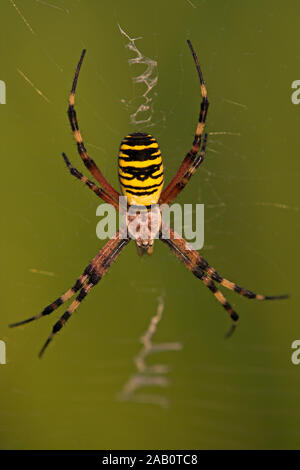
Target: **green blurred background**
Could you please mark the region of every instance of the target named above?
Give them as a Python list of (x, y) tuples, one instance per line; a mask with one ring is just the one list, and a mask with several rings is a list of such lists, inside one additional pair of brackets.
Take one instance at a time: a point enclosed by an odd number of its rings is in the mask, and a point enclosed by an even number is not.
[[(7, 365), (0, 365), (0, 445), (2, 449), (27, 449), (244, 448), (300, 448), (300, 366), (291, 364), (292, 342), (300, 337), (300, 322), (298, 302), (299, 152), (299, 107), (291, 102), (291, 82), (300, 78), (299, 21), (299, 1), (207, 1), (201, 0), (147, 1), (1, 0), (0, 79), (7, 83), (7, 104), (0, 107), (1, 139), (1, 233), (2, 281), (0, 336), (7, 346)], [(69, 287), (104, 243), (95, 237), (97, 198), (67, 172), (60, 154), (65, 151), (75, 166), (88, 174), (78, 156), (66, 114), (67, 100), (75, 68), (82, 48), (88, 48), (78, 87), (77, 108), (82, 134), (88, 150), (108, 178), (117, 187), (117, 150), (123, 135), (136, 130), (150, 130), (158, 140), (163, 154), (167, 181), (173, 175), (192, 142), (199, 109), (199, 83), (185, 39), (191, 38), (202, 65), (211, 104), (207, 124), (210, 135), (206, 161), (178, 199), (178, 203), (205, 203), (205, 245), (202, 253), (223, 275), (251, 289), (266, 294), (291, 293), (291, 300), (266, 303), (250, 301), (230, 292), (225, 293), (241, 316), (240, 327), (228, 342), (223, 337), (231, 322), (208, 290), (181, 265), (162, 243), (156, 243), (154, 256), (140, 259), (132, 242), (51, 345), (41, 361), (36, 356), (61, 310), (52, 316), (10, 331), (7, 324), (34, 315)], [(151, 386), (137, 392), (166, 397), (170, 406), (120, 401), (119, 394), (136, 369), (133, 360), (141, 348), (139, 340), (155, 313), (159, 296), (163, 295), (166, 309), (153, 341), (164, 342), (180, 341), (184, 349), (154, 354), (147, 360), (149, 364), (164, 363), (170, 367), (168, 387)], [(144, 55), (158, 61), (159, 82), (153, 91), (152, 127), (132, 127), (129, 117), (145, 88), (132, 85), (132, 78), (143, 72), (145, 66), (127, 64), (134, 55), (125, 47), (129, 40), (120, 34), (118, 23), (131, 38), (143, 37), (135, 43)]]

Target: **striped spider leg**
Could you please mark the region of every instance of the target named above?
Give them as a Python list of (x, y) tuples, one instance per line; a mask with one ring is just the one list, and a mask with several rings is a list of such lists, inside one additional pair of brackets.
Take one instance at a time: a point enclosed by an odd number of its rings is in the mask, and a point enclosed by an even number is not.
[(12, 327), (18, 326), (40, 318), (53, 312), (64, 303), (72, 297), (79, 291), (78, 295), (65, 312), (54, 325), (51, 333), (41, 350), (38, 357), (41, 357), (45, 350), (56, 334), (64, 325), (79, 306), (82, 301), (93, 287), (101, 280), (108, 270), (113, 262), (116, 260), (121, 251), (129, 242), (131, 238), (124, 238), (121, 230), (115, 234), (115, 236), (110, 239), (85, 269), (82, 275), (76, 280), (75, 284), (56, 300), (43, 309), (44, 310), (38, 314), (25, 320), (8, 325)]
[(168, 227), (163, 222), (160, 238), (162, 242), (166, 244), (180, 261), (199, 279), (206, 285), (230, 316), (233, 322), (232, 326), (226, 336), (229, 337), (234, 331), (238, 322), (239, 317), (222, 293), (216, 286), (215, 282), (230, 290), (250, 299), (265, 300), (285, 299), (289, 295), (268, 296), (257, 294), (232, 282), (223, 277), (212, 267), (208, 263), (196, 250), (194, 250), (188, 242), (177, 234), (174, 230)]
[(203, 161), (205, 156), (205, 152), (207, 140), (207, 134), (205, 134), (204, 137), (200, 152), (194, 159), (191, 166), (181, 178), (178, 182), (174, 183), (172, 190), (168, 194), (165, 199), (162, 194), (161, 204), (170, 204), (184, 188), (187, 184), (194, 173), (195, 173), (199, 166)]
[[(167, 187), (162, 192), (159, 203), (164, 204), (169, 204), (186, 185), (190, 177), (186, 181), (186, 177), (188, 170), (194, 172), (202, 162), (204, 158), (205, 144), (203, 151), (201, 158), (197, 157), (198, 152), (200, 149), (202, 136), (204, 131), (209, 104), (207, 96), (207, 92), (203, 76), (198, 59), (190, 40), (187, 40), (189, 46), (195, 63), (199, 78), (202, 98), (199, 117), (192, 147), (185, 157), (177, 172)], [(205, 137), (205, 143), (207, 139), (207, 134)], [(181, 183), (183, 179), (184, 184)]]
[(78, 170), (72, 166), (68, 158), (65, 153), (61, 153), (67, 166), (71, 174), (77, 178), (89, 187), (95, 194), (106, 202), (112, 205), (117, 210), (119, 210), (119, 206), (117, 202), (114, 200), (112, 196), (103, 189), (99, 187), (94, 183), (86, 177)]
[(89, 157), (82, 139), (74, 106), (75, 102), (75, 95), (78, 78), (81, 67), (86, 52), (85, 48), (82, 52), (80, 59), (77, 66), (72, 86), (71, 93), (69, 99), (68, 114), (71, 127), (73, 133), (76, 141), (77, 145), (78, 152), (83, 161), (85, 165), (99, 183), (111, 196), (117, 202), (120, 195), (110, 184), (106, 179), (93, 160)]

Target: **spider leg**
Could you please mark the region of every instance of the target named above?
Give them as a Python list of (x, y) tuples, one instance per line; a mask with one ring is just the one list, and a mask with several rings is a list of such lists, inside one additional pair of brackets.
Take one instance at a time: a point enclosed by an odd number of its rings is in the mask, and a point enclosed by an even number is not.
[[(239, 318), (237, 313), (233, 309), (221, 292), (217, 288), (214, 282), (215, 281), (219, 283), (223, 286), (240, 294), (248, 298), (254, 298), (260, 300), (270, 300), (287, 298), (287, 295), (269, 296), (260, 295), (241, 287), (234, 283), (220, 276), (215, 269), (211, 267), (203, 257), (201, 257), (197, 251), (192, 249), (192, 247), (172, 229), (163, 224), (161, 237), (161, 241), (168, 245), (177, 258), (184, 263), (187, 268), (208, 287), (217, 299), (222, 305), (231, 317), (235, 326)], [(162, 236), (167, 229), (169, 230), (170, 236), (169, 238)], [(229, 336), (234, 331), (231, 329), (230, 334), (226, 335)]]
[(98, 281), (95, 277), (95, 282), (93, 283), (89, 283), (82, 288), (79, 294), (76, 299), (72, 302), (70, 306), (67, 310), (54, 325), (51, 333), (39, 353), (39, 357), (43, 357), (42, 356), (45, 350), (49, 344), (52, 340), (54, 336), (63, 326), (65, 324), (72, 314), (79, 306), (82, 301), (91, 289), (91, 288), (95, 286)]
[(96, 263), (98, 259), (102, 256), (103, 250), (105, 250), (106, 245), (93, 259), (90, 263), (85, 269), (82, 275), (76, 280), (75, 284), (62, 295), (53, 302), (44, 308), (41, 312), (34, 316), (24, 320), (10, 324), (9, 327), (14, 327), (22, 325), (38, 319), (53, 312), (59, 307), (73, 296), (82, 288), (87, 281), (91, 275), (93, 267)]
[(38, 319), (53, 312), (60, 306), (72, 297), (77, 291), (83, 287), (85, 283), (88, 278), (88, 274), (82, 274), (77, 280), (73, 287), (68, 290), (61, 296), (53, 302), (44, 308), (41, 312), (34, 316), (24, 320), (10, 324), (9, 327), (14, 327), (25, 324)]
[[(201, 139), (204, 132), (205, 125), (209, 104), (207, 96), (207, 92), (203, 76), (198, 59), (192, 45), (188, 39), (188, 44), (190, 48), (196, 67), (199, 76), (202, 99), (200, 107), (200, 112), (197, 126), (192, 146), (190, 150), (186, 155), (177, 172), (167, 187), (163, 191), (160, 198), (160, 202), (161, 204), (165, 203), (168, 204), (171, 197), (170, 194), (173, 190), (175, 186), (179, 183), (193, 163), (195, 159), (200, 148), (201, 143)], [(203, 157), (198, 163), (195, 169), (196, 170), (203, 160)], [(176, 194), (177, 195), (180, 191), (177, 191)]]
[[(285, 299), (290, 296), (286, 294), (281, 295), (269, 296), (264, 295), (255, 293), (250, 290), (240, 286), (237, 284), (225, 278), (218, 274), (216, 270), (212, 267), (208, 266), (207, 271), (208, 275), (214, 280), (219, 283), (226, 288), (239, 294), (249, 299), (264, 300), (276, 300)], [(205, 261), (203, 257), (202, 260)]]
[(119, 231), (100, 251), (93, 259), (85, 269), (82, 275), (78, 278), (73, 286), (69, 289), (61, 296), (53, 302), (44, 308), (41, 312), (34, 316), (19, 322), (13, 323), (8, 326), (15, 327), (20, 325), (25, 324), (40, 318), (43, 316), (48, 315), (55, 311), (59, 307), (73, 296), (77, 292), (84, 287), (85, 283), (88, 281), (90, 282), (93, 275), (99, 263), (103, 258), (107, 257), (109, 251), (111, 252), (111, 256), (114, 256), (115, 250), (119, 248), (119, 245), (122, 246), (122, 242), (127, 242), (127, 239), (118, 239)]
[(197, 274), (193, 273), (197, 277), (204, 282), (204, 283), (209, 289), (227, 312), (230, 316), (233, 322), (231, 327), (227, 334), (224, 336), (229, 337), (233, 334), (233, 333), (238, 323), (239, 317), (238, 315), (231, 306), (225, 297), (222, 293), (216, 286), (213, 281), (209, 278), (209, 276), (204, 273), (201, 273), (201, 271), (198, 271)]
[(86, 52), (85, 48), (82, 52), (80, 59), (77, 66), (72, 86), (71, 93), (69, 99), (68, 114), (70, 123), (77, 145), (78, 152), (83, 161), (85, 165), (95, 178), (106, 191), (117, 201), (119, 197), (119, 193), (114, 189), (106, 179), (94, 161), (89, 157), (82, 139), (74, 106), (75, 102), (75, 95), (78, 78), (81, 67)]
[(161, 241), (166, 244), (180, 261), (199, 279), (204, 283), (213, 294), (230, 316), (236, 326), (238, 321), (239, 317), (227, 300), (221, 292), (216, 286), (210, 277), (201, 268), (195, 269), (193, 261), (188, 252), (185, 251), (182, 247), (184, 239), (180, 239), (182, 246), (175, 242), (179, 240), (174, 240), (172, 237), (168, 238), (161, 238)]
[(199, 269), (207, 274), (209, 278), (216, 282), (220, 284), (224, 287), (241, 295), (249, 299), (264, 300), (274, 300), (285, 299), (289, 297), (285, 293), (284, 295), (268, 296), (255, 293), (223, 277), (212, 267), (209, 264), (200, 254), (189, 245), (187, 241), (180, 237), (173, 229), (169, 228), (170, 232), (170, 237), (174, 245), (188, 256), (192, 263), (192, 270), (195, 275)]
[(160, 202), (163, 204), (170, 204), (176, 197), (184, 188), (187, 184), (192, 176), (196, 171), (199, 166), (203, 161), (205, 156), (205, 152), (207, 140), (207, 134), (205, 134), (200, 153), (195, 158), (190, 167), (178, 182), (176, 182), (165, 198)]
[(109, 203), (114, 206), (117, 210), (119, 209), (118, 205), (115, 200), (111, 197), (111, 195), (101, 188), (99, 187), (94, 183), (82, 174), (82, 173), (72, 166), (68, 158), (65, 153), (62, 153), (62, 155), (66, 164), (69, 169), (71, 174), (77, 178), (89, 187), (95, 194), (106, 202)]
[(54, 325), (51, 333), (41, 350), (38, 357), (41, 357), (45, 350), (56, 334), (65, 324), (92, 288), (101, 280), (108, 270), (111, 265), (116, 259), (122, 250), (129, 242), (130, 238), (123, 239), (119, 237), (119, 233), (117, 233), (104, 247), (100, 252), (98, 257), (94, 258), (95, 262), (90, 264), (91, 268), (90, 270), (88, 283), (80, 290), (79, 294), (66, 311)]

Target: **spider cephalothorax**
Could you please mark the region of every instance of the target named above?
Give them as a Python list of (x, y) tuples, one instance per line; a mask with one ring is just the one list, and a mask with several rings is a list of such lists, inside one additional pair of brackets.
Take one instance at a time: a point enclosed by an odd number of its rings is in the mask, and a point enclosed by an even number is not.
[[(175, 255), (212, 293), (228, 313), (233, 321), (232, 332), (238, 320), (238, 316), (216, 285), (217, 283), (250, 299), (264, 300), (285, 298), (288, 296), (266, 296), (256, 294), (222, 277), (206, 260), (172, 229), (162, 224), (159, 204), (170, 204), (186, 185), (204, 159), (207, 137), (204, 133), (205, 123), (209, 104), (205, 84), (197, 57), (190, 41), (188, 42), (198, 73), (202, 98), (199, 117), (192, 146), (182, 162), (177, 172), (167, 187), (162, 191), (164, 174), (161, 155), (157, 141), (151, 134), (135, 133), (127, 135), (121, 143), (119, 153), (119, 177), (122, 193), (127, 197), (128, 205), (126, 215), (126, 236), (122, 229), (112, 237), (93, 259), (72, 287), (38, 314), (26, 320), (9, 325), (15, 326), (29, 322), (51, 313), (61, 305), (79, 292), (76, 298), (54, 326), (50, 335), (40, 352), (40, 357), (55, 335), (68, 320), (89, 292), (102, 278), (132, 237), (136, 241), (139, 254), (152, 253), (154, 238), (159, 235), (160, 240), (168, 246)], [(74, 107), (77, 82), (85, 51), (84, 49), (77, 66), (69, 100), (68, 115), (79, 153), (85, 165), (101, 186), (98, 186), (73, 167), (64, 153), (63, 158), (72, 175), (86, 184), (95, 194), (118, 210), (120, 194), (114, 189), (88, 154), (82, 139)], [(134, 206), (138, 206), (140, 210), (133, 212)], [(154, 204), (155, 208), (152, 212), (149, 207)]]
[(142, 255), (146, 253), (149, 255), (153, 253), (153, 244), (156, 237), (157, 239), (161, 230), (162, 220), (160, 208), (156, 203), (151, 208), (139, 206), (129, 206), (126, 215), (126, 224), (128, 233), (131, 238), (135, 240), (139, 254)]

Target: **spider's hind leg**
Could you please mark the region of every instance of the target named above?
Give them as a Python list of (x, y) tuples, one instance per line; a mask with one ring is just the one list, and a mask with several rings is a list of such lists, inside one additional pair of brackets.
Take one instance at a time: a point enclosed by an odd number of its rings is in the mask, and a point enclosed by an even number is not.
[(69, 289), (61, 296), (44, 308), (41, 312), (34, 316), (24, 320), (10, 324), (9, 327), (14, 327), (25, 324), (40, 318), (53, 312), (64, 303), (68, 300), (79, 290), (83, 287), (88, 278), (88, 274), (86, 272), (87, 268), (84, 273), (78, 278), (73, 286)]
[(46, 341), (39, 354), (41, 358), (45, 350), (49, 344), (52, 340), (55, 334), (60, 331), (60, 330), (68, 320), (71, 316), (73, 312), (77, 309), (82, 301), (86, 296), (91, 289), (91, 288), (95, 286), (100, 279), (100, 275), (97, 279), (94, 275), (93, 282), (90, 282), (81, 289), (79, 294), (66, 311), (54, 325), (52, 331), (50, 335)]
[[(199, 259), (198, 264), (201, 268), (206, 270), (205, 271), (213, 280), (217, 282), (224, 287), (245, 297), (249, 299), (264, 300), (276, 300), (285, 299), (289, 297), (287, 294), (281, 295), (269, 296), (256, 293), (250, 290), (240, 286), (237, 284), (223, 277), (212, 267), (198, 254)], [(205, 268), (203, 267), (205, 263)]]
[(200, 279), (213, 294), (217, 301), (219, 302), (229, 315), (233, 323), (229, 331), (226, 335), (226, 337), (231, 336), (235, 329), (238, 323), (239, 317), (237, 313), (232, 307), (220, 290), (216, 286), (211, 278), (204, 269), (200, 267), (195, 265), (193, 258), (191, 256), (191, 251), (183, 248), (187, 245), (186, 244), (185, 240), (181, 238), (179, 239), (173, 239), (174, 231), (170, 229), (171, 238), (167, 238), (161, 237), (161, 241), (167, 245), (178, 259), (199, 279)]
[(47, 347), (54, 337), (56, 333), (58, 333), (75, 311), (80, 305), (82, 301), (93, 287), (101, 280), (108, 270), (113, 262), (115, 261), (124, 247), (129, 243), (130, 239), (128, 238), (122, 238), (120, 232), (117, 232), (117, 234), (107, 242), (90, 264), (89, 273), (89, 278), (87, 284), (82, 287), (78, 295), (65, 312), (54, 325), (51, 333), (41, 350), (38, 357), (41, 357)]
[[(192, 249), (191, 245), (190, 245), (170, 228), (164, 225), (161, 234), (161, 241), (167, 245), (181, 262), (198, 278), (207, 286), (230, 316), (233, 321), (233, 324), (226, 337), (229, 337), (234, 331), (238, 321), (239, 317), (237, 313), (233, 309), (227, 300), (218, 288), (216, 287), (215, 282), (221, 283), (221, 285), (250, 299), (267, 300), (283, 299), (289, 297), (286, 295), (268, 296), (257, 294), (247, 289), (243, 288), (219, 275), (215, 269), (211, 267), (205, 259), (201, 257), (197, 251)], [(166, 237), (169, 230), (170, 238)]]
[(172, 240), (172, 244), (176, 247), (178, 251), (185, 255), (186, 258), (190, 260), (190, 269), (197, 277), (197, 271), (205, 272), (209, 278), (218, 283), (224, 287), (245, 297), (249, 299), (264, 300), (277, 300), (289, 298), (289, 294), (270, 296), (266, 295), (258, 294), (235, 283), (225, 278), (218, 273), (196, 250), (192, 249), (190, 245), (182, 238), (171, 229), (170, 230), (170, 236)]

